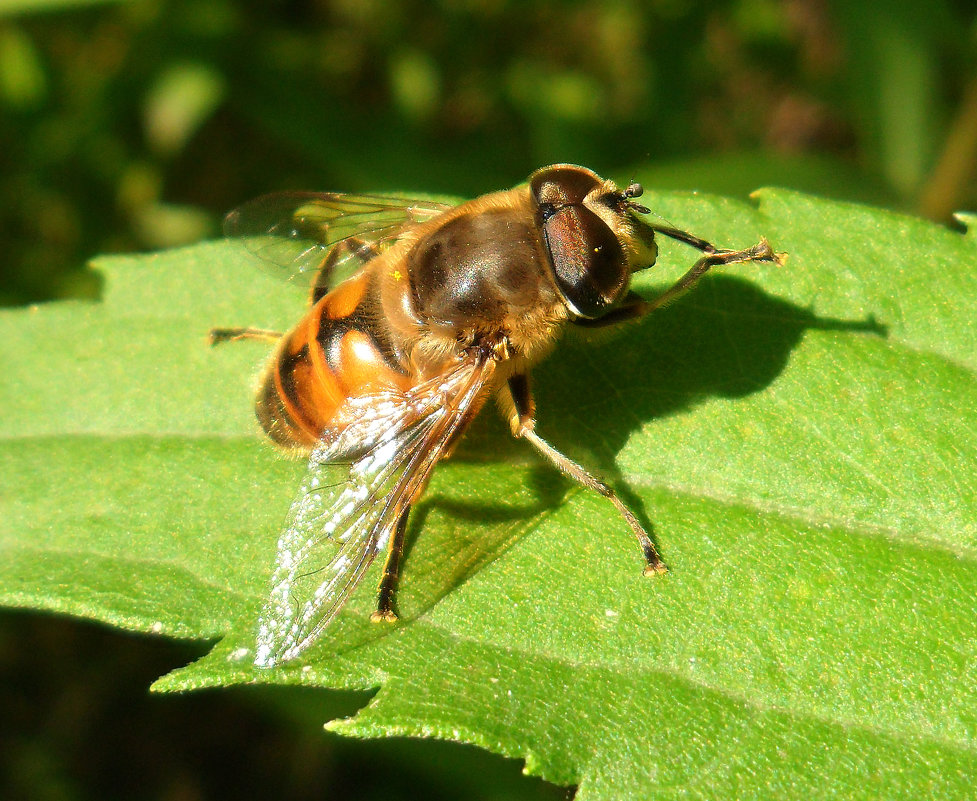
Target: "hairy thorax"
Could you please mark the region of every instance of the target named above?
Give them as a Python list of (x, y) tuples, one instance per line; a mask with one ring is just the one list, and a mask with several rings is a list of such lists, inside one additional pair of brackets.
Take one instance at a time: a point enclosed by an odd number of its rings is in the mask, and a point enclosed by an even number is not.
[(502, 374), (537, 361), (551, 349), (554, 331), (567, 317), (566, 308), (556, 290), (538, 228), (520, 189), (485, 197), (461, 206), (419, 230), (408, 244), (404, 260), (407, 268), (410, 291), (409, 303), (420, 330), (414, 353), (420, 361), (439, 360), (487, 340), (505, 337), (511, 349), (511, 364), (499, 364)]

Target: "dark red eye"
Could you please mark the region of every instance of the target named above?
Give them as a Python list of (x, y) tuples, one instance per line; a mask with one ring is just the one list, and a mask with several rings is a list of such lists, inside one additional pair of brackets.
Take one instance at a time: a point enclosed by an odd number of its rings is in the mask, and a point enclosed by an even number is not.
[[(588, 169), (567, 165), (558, 165), (537, 171), (530, 179), (530, 189), (536, 205), (537, 223), (542, 230), (548, 255), (558, 289), (570, 309), (581, 318), (596, 318), (602, 316), (626, 291), (630, 274), (626, 256), (616, 234), (601, 217), (584, 205), (584, 199), (604, 182)], [(603, 200), (614, 198), (613, 208), (626, 201), (623, 194), (608, 194)]]
[(598, 318), (621, 297), (627, 286), (629, 275), (625, 254), (615, 234), (599, 216), (580, 204), (557, 209), (543, 224), (544, 237), (558, 288), (573, 311), (581, 317)]

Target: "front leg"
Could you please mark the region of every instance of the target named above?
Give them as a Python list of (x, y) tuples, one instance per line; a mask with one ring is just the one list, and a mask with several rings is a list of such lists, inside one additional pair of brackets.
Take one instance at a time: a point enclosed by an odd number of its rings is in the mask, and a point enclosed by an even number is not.
[(667, 568), (662, 561), (650, 537), (635, 516), (617, 496), (609, 485), (557, 450), (535, 433), (534, 405), (527, 374), (518, 374), (509, 379), (508, 386), (513, 401), (514, 413), (510, 423), (515, 437), (525, 439), (561, 472), (582, 486), (598, 493), (612, 502), (637, 537), (646, 563), (643, 574), (650, 575), (665, 572)]
[(649, 301), (632, 291), (627, 294), (621, 304), (601, 317), (594, 319), (579, 318), (572, 321), (575, 325), (587, 328), (599, 328), (642, 317), (674, 300), (689, 289), (712, 267), (729, 264), (757, 261), (783, 264), (784, 254), (775, 253), (765, 239), (748, 249), (736, 251), (719, 249), (707, 242), (677, 229), (656, 228), (655, 230), (691, 245), (706, 253), (671, 287), (656, 298)]
[(763, 237), (755, 246), (742, 250), (733, 250), (719, 249), (707, 242), (677, 229), (656, 227), (656, 231), (691, 245), (706, 253), (673, 286), (651, 301), (642, 301), (638, 312), (635, 316), (646, 314), (672, 301), (692, 287), (708, 270), (715, 266), (758, 261), (782, 265), (787, 254), (775, 253), (767, 240)]
[(579, 318), (572, 320), (574, 325), (584, 328), (602, 328), (638, 318), (647, 313), (648, 302), (635, 292), (631, 291), (625, 297), (621, 304), (600, 317), (592, 319), (584, 318)]

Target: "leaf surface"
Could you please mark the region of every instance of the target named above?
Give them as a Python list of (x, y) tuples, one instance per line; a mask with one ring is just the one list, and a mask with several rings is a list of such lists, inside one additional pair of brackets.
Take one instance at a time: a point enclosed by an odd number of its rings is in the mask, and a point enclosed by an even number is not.
[[(648, 319), (612, 332), (570, 333), (535, 375), (540, 434), (609, 479), (654, 527), (669, 575), (643, 579), (639, 549), (609, 503), (568, 485), (511, 438), (492, 410), (485, 411), (454, 458), (440, 467), (411, 524), (399, 600), (402, 622), (390, 628), (367, 623), (373, 601), (369, 578), (303, 663), (263, 672), (250, 668), (255, 618), (267, 591), (277, 532), (305, 466), (277, 455), (262, 439), (252, 418), (251, 394), (269, 347), (251, 342), (209, 349), (206, 332), (213, 326), (290, 327), (302, 313), (302, 294), (243, 261), (240, 250), (223, 241), (153, 256), (100, 258), (107, 288), (100, 304), (68, 303), (0, 313), (0, 602), (97, 619), (126, 629), (221, 640), (208, 657), (157, 682), (160, 691), (261, 682), (379, 690), (364, 710), (329, 727), (352, 737), (411, 735), (464, 741), (526, 761), (527, 770), (555, 783), (580, 784), (579, 799), (644, 798), (969, 797), (977, 769), (977, 346), (977, 253), (973, 238), (900, 215), (768, 189), (752, 204), (664, 193), (647, 200), (667, 220), (727, 247), (745, 247), (762, 235), (791, 255), (786, 268), (741, 266), (707, 278), (695, 291)], [(638, 289), (649, 295), (685, 270), (695, 254), (666, 242), (659, 267), (640, 277)]]

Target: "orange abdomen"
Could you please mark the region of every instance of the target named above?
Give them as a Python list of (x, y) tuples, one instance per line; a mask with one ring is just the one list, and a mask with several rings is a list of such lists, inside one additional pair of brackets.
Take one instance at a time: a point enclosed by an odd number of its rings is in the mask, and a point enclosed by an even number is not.
[(279, 445), (307, 450), (314, 446), (331, 423), (337, 410), (347, 398), (387, 390), (405, 391), (415, 383), (407, 362), (399, 336), (385, 322), (377, 289), (366, 270), (340, 285), (314, 305), (299, 325), (285, 336), (276, 355), (270, 364), (256, 398), (256, 414), (267, 434)]

